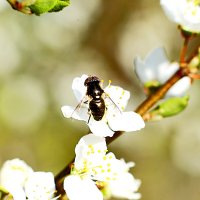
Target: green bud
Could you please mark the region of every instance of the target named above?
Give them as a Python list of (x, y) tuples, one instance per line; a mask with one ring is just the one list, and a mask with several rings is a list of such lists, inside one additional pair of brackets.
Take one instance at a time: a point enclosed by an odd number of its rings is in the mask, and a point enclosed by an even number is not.
[(161, 86), (159, 82), (156, 80), (151, 80), (153, 81), (149, 81), (144, 84), (145, 92), (148, 96), (149, 95), (154, 93), (158, 90), (156, 89), (159, 89), (160, 85)]
[(70, 3), (70, 1), (68, 0), (7, 0), (15, 10), (17, 10), (26, 14), (34, 14), (38, 15), (49, 12), (57, 12), (61, 10), (65, 7), (69, 5)]
[(186, 96), (182, 97), (175, 97), (168, 99), (161, 103), (154, 109), (149, 113), (151, 117), (151, 120), (161, 119), (165, 117), (168, 117), (179, 114), (181, 112), (187, 107), (189, 99), (189, 96)]

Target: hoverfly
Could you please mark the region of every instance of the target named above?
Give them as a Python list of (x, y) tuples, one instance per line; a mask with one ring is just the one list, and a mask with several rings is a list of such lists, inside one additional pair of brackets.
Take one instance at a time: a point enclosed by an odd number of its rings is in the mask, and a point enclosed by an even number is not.
[[(94, 120), (99, 121), (102, 119), (106, 111), (107, 107), (105, 102), (105, 98), (110, 100), (109, 101), (116, 107), (121, 113), (121, 111), (115, 103), (109, 96), (102, 88), (100, 85), (101, 80), (96, 76), (89, 76), (84, 82), (84, 86), (86, 86), (86, 92), (85, 96), (82, 101), (78, 104), (74, 111), (81, 107), (82, 103), (89, 104), (89, 110), (88, 108), (89, 113), (89, 117), (88, 122), (89, 123), (92, 114)], [(84, 100), (87, 98), (87, 99), (85, 102)], [(73, 113), (72, 114), (73, 116)]]
[(89, 103), (89, 109), (91, 113), (91, 114), (96, 121), (100, 121), (103, 118), (106, 108), (104, 100), (102, 97), (103, 93), (104, 95), (104, 90), (101, 88), (100, 83), (100, 79), (98, 77), (94, 76), (90, 76), (85, 80), (84, 84), (87, 88), (86, 95), (91, 99)]

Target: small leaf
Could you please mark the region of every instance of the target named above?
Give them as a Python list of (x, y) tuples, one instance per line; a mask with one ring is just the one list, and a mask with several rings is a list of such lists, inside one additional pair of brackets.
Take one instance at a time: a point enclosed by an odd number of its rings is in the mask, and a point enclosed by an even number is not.
[(56, 0), (36, 0), (36, 1), (33, 5), (29, 6), (31, 10), (31, 12), (37, 15), (39, 15), (46, 12), (50, 11), (55, 6), (57, 2)]
[(52, 9), (47, 12), (57, 12), (61, 10), (65, 7), (69, 5), (70, 3), (70, 1), (68, 0), (61, 0), (57, 1), (56, 5), (52, 8), (54, 9)]
[(182, 97), (175, 97), (168, 99), (161, 103), (154, 109), (149, 113), (151, 116), (151, 120), (160, 119), (166, 117), (168, 117), (179, 114), (181, 112), (187, 107), (189, 99), (189, 96), (186, 96)]

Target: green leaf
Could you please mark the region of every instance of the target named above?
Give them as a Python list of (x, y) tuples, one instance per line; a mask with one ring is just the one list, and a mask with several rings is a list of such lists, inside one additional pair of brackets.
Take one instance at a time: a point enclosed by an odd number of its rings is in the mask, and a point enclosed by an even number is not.
[(47, 12), (57, 12), (61, 10), (65, 7), (69, 5), (70, 3), (70, 1), (69, 0), (63, 1), (65, 0), (61, 0), (57, 1), (56, 5), (52, 8), (54, 9), (52, 9)]
[(57, 2), (57, 0), (36, 0), (36, 2), (32, 5), (28, 7), (31, 9), (31, 12), (37, 15), (39, 15), (46, 12), (50, 11), (55, 6)]
[(150, 112), (151, 118), (152, 119), (158, 119), (166, 117), (168, 117), (179, 114), (181, 112), (187, 107), (189, 99), (189, 96), (186, 96), (182, 97), (175, 97), (168, 99), (161, 103), (154, 109)]

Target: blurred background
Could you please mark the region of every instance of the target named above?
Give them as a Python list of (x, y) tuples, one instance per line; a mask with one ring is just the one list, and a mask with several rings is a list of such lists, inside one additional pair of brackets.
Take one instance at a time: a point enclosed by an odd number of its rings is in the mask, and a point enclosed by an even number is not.
[[(113, 84), (131, 91), (131, 97), (128, 109), (135, 109), (145, 98), (141, 86), (134, 73), (133, 58), (138, 55), (144, 58), (147, 53), (160, 45), (165, 47), (170, 60), (178, 60), (182, 39), (176, 25), (170, 22), (163, 13), (158, 0), (143, 0), (139, 1), (127, 0), (71, 0), (71, 5), (58, 13), (44, 14), (40, 16), (28, 16), (13, 10), (5, 0), (0, 0), (0, 111), (0, 165), (6, 160), (18, 157), (26, 161), (36, 171), (51, 171), (56, 174), (74, 157), (74, 148), (80, 137), (88, 133), (88, 127), (82, 122), (63, 118), (60, 108), (64, 105), (77, 105), (71, 86), (73, 78), (84, 74), (95, 75), (103, 79), (105, 86), (111, 78)], [(123, 158), (127, 161), (133, 161), (137, 164), (132, 171), (136, 178), (141, 179), (142, 183), (140, 190), (143, 200), (154, 200), (158, 199), (167, 200), (199, 200), (200, 190), (200, 141), (199, 120), (200, 116), (199, 109), (199, 83), (195, 82), (189, 91), (190, 97), (190, 104), (184, 112), (177, 116), (158, 122), (147, 123), (144, 130), (137, 132), (124, 134), (109, 146), (109, 150), (114, 152), (118, 158)]]

